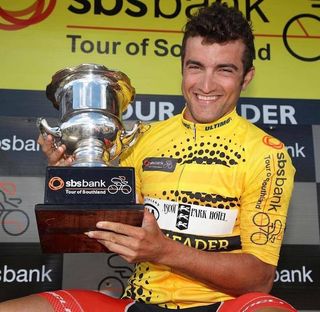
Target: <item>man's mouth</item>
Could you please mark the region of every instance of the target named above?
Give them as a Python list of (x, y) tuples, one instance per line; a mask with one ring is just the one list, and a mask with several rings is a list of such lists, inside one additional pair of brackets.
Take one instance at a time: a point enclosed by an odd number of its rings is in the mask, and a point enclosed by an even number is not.
[(197, 94), (196, 95), (199, 100), (206, 101), (214, 101), (218, 99), (218, 97), (219, 96), (215, 95), (208, 96)]

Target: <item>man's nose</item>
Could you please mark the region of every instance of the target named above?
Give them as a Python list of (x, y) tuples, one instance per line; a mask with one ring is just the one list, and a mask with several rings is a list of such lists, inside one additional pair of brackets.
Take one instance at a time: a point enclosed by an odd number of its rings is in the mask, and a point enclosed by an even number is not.
[(211, 91), (215, 90), (217, 83), (216, 85), (216, 80), (213, 73), (211, 72), (204, 72), (201, 79), (199, 86), (199, 87), (202, 91), (206, 93), (210, 93)]

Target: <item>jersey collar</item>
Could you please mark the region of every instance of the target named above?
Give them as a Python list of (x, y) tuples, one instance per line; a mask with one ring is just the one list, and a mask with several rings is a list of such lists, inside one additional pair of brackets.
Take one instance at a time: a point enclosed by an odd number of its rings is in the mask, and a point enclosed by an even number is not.
[(184, 108), (181, 114), (181, 120), (184, 127), (188, 129), (195, 129), (198, 131), (210, 131), (229, 125), (238, 115), (235, 108), (228, 114), (224, 116), (218, 120), (212, 123), (199, 124), (199, 123), (196, 124), (185, 119), (184, 117), (184, 113), (186, 108)]

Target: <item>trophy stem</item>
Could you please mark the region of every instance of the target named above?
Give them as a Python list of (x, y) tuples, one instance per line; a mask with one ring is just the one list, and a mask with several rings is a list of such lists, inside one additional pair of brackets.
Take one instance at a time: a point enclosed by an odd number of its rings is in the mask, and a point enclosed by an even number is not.
[(92, 139), (86, 139), (82, 140), (77, 144), (78, 146), (74, 152), (75, 161), (72, 164), (73, 167), (106, 167), (107, 165), (102, 159), (104, 151), (104, 143), (98, 139), (94, 139), (90, 138)]

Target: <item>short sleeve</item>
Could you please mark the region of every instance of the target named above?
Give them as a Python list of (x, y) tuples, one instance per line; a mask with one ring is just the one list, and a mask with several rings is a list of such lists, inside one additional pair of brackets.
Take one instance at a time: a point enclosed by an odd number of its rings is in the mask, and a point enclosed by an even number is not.
[(277, 265), (281, 246), (285, 230), (287, 214), (294, 183), (294, 177), (295, 171), (290, 158), (285, 148), (277, 146), (273, 147), (262, 145), (255, 148), (255, 156), (248, 162), (245, 177), (244, 188), (241, 199), (240, 224), (240, 231), (242, 247), (243, 252), (252, 254), (261, 260), (272, 265)]

